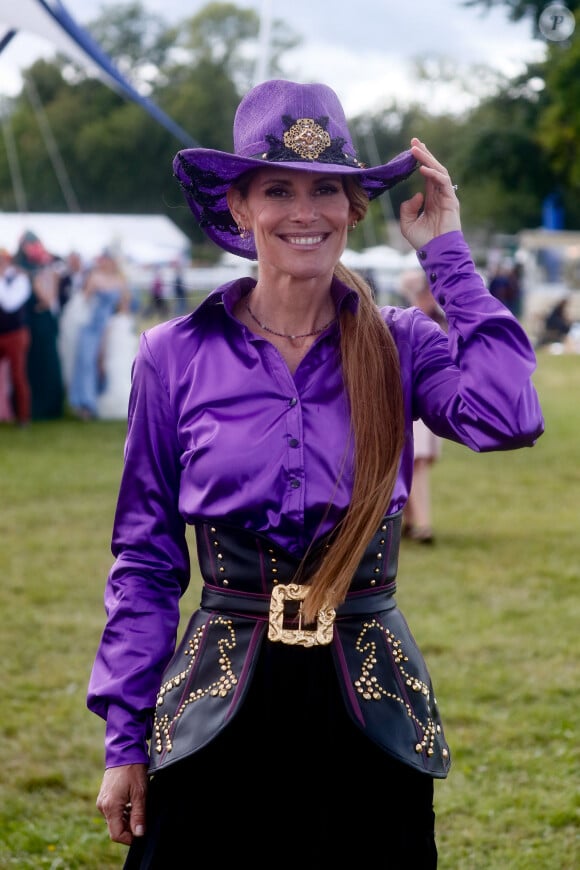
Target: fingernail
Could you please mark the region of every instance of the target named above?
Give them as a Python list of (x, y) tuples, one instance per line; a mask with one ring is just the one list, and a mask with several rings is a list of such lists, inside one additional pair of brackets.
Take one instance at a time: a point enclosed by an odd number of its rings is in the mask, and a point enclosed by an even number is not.
[(137, 825), (135, 831), (135, 835), (139, 837), (144, 835), (145, 831), (144, 826), (142, 825)]

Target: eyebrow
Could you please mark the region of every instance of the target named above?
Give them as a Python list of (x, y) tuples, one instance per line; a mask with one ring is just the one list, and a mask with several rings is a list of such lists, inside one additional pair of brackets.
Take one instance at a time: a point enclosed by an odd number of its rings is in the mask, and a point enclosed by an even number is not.
[[(333, 173), (313, 173), (304, 171), (304, 174), (309, 176), (310, 180), (314, 183), (322, 181), (333, 181), (340, 182), (340, 176)], [(282, 184), (291, 184), (293, 181), (292, 176), (297, 173), (289, 173), (289, 174), (281, 177), (275, 176), (271, 176), (263, 179), (258, 182), (261, 185), (266, 185), (275, 183)]]

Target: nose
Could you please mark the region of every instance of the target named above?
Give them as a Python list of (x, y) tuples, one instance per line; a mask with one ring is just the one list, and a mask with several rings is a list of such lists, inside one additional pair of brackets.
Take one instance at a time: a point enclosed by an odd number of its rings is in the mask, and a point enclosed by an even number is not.
[(308, 193), (300, 193), (295, 196), (292, 213), (292, 219), (299, 222), (304, 223), (312, 222), (318, 218), (318, 210), (316, 201)]

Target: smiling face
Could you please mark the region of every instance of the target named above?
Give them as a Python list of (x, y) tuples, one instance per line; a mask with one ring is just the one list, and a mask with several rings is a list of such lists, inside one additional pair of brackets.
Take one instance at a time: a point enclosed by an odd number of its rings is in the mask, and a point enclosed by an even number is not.
[(354, 216), (340, 177), (336, 175), (295, 171), (280, 166), (261, 169), (252, 175), (247, 186), (231, 188), (228, 194), (228, 203), (237, 223), (253, 232), (260, 266), (288, 274), (299, 279), (304, 279), (331, 274), (345, 247), (348, 227)]

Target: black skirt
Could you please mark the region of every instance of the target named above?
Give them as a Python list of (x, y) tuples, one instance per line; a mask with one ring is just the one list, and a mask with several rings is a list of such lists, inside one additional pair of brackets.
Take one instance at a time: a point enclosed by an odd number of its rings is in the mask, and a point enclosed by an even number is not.
[(434, 870), (438, 864), (434, 830), (433, 779), (389, 757), (351, 722), (344, 708), (329, 647), (306, 648), (266, 642), (262, 649), (255, 674), (241, 710), (222, 732), (200, 751), (154, 775), (150, 780), (147, 810), (147, 833), (130, 847), (124, 870), (175, 870), (206, 865), (214, 867), (227, 866), (226, 862), (243, 861), (256, 868), (324, 868), (334, 861), (378, 862), (382, 870)]

